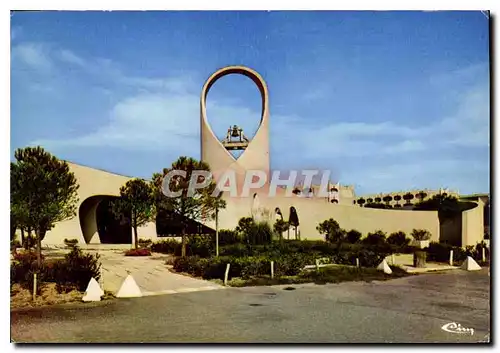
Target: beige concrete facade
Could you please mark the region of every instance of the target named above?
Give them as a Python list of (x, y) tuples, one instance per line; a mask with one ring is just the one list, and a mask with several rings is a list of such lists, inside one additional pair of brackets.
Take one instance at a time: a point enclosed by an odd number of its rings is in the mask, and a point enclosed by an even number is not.
[[(219, 70), (209, 77), (202, 89), (200, 103), (201, 159), (209, 164), (216, 179), (228, 169), (236, 172), (238, 185), (242, 186), (246, 170), (260, 170), (268, 174), (270, 169), (269, 154), (269, 97), (267, 85), (261, 76), (253, 70), (242, 66), (231, 66)], [(280, 210), (284, 220), (288, 220), (292, 206), (296, 210), (299, 220), (298, 233), (301, 239), (322, 239), (316, 228), (317, 224), (332, 217), (346, 230), (355, 229), (365, 235), (369, 232), (380, 230), (390, 233), (403, 230), (408, 236), (413, 229), (426, 229), (431, 233), (433, 242), (446, 238), (447, 229), (454, 229), (455, 233), (459, 231), (462, 245), (473, 245), (481, 240), (484, 232), (483, 221), (483, 210), (484, 202), (478, 200), (478, 207), (465, 212), (460, 219), (460, 227), (455, 223), (441, 226), (436, 211), (416, 211), (363, 208), (353, 203), (356, 199), (353, 186), (334, 184), (338, 193), (339, 203), (332, 203), (328, 198), (322, 197), (305, 198), (296, 195), (286, 196), (282, 189), (273, 197), (268, 196), (269, 178), (265, 187), (255, 191), (248, 197), (230, 197), (226, 192), (227, 207), (219, 213), (219, 228), (224, 229), (234, 229), (240, 218), (250, 216), (273, 224), (278, 216), (276, 209)], [(239, 158), (235, 159), (232, 155), (217, 138), (209, 125), (206, 113), (206, 98), (211, 87), (219, 78), (231, 74), (239, 74), (247, 76), (253, 80), (258, 87), (262, 97), (262, 114), (259, 128)], [(46, 236), (43, 244), (61, 244), (65, 238), (77, 238), (80, 243), (100, 243), (100, 236), (97, 230), (96, 211), (100, 202), (107, 197), (115, 197), (119, 195), (119, 190), (130, 178), (70, 163), (69, 164), (80, 185), (79, 194), (79, 210), (77, 216), (70, 220), (58, 223)], [(139, 229), (139, 238), (157, 238), (155, 223)], [(204, 224), (214, 229), (214, 221), (209, 221)], [(429, 198), (434, 193), (426, 191)]]
[[(100, 244), (101, 242), (97, 228), (96, 210), (100, 202), (107, 197), (115, 197), (119, 196), (119, 188), (132, 178), (107, 172), (84, 166), (68, 162), (71, 172), (73, 172), (79, 184), (78, 195), (79, 197), (77, 215), (73, 218), (59, 223), (51, 230), (46, 235), (42, 243), (45, 245), (62, 244), (65, 239), (77, 239), (80, 244)], [(138, 229), (139, 238), (156, 238), (156, 228), (154, 222)]]

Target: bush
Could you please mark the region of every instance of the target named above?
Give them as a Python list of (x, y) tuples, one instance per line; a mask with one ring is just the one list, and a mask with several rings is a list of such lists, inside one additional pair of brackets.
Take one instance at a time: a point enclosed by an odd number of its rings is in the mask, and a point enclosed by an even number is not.
[(438, 262), (444, 262), (448, 263), (450, 255), (450, 250), (453, 250), (453, 262), (459, 262), (464, 261), (471, 253), (471, 249), (467, 250), (460, 247), (455, 247), (444, 243), (430, 242), (429, 246), (426, 250), (427, 254), (427, 261)]
[(168, 240), (164, 240), (157, 242), (152, 243), (151, 248), (152, 251), (155, 252), (167, 254), (173, 254), (180, 255), (181, 253), (181, 243), (177, 241), (174, 239), (166, 239)]
[(339, 223), (332, 218), (324, 221), (319, 224), (316, 228), (319, 233), (325, 236), (325, 240), (328, 242), (337, 242), (343, 240), (346, 234), (346, 232), (340, 227)]
[(223, 279), (225, 274), (226, 267), (229, 262), (230, 265), (229, 278), (239, 277), (244, 278), (248, 278), (258, 276), (270, 276), (270, 262), (275, 261), (275, 276), (288, 275), (295, 275), (301, 272), (304, 266), (309, 265), (314, 263), (314, 258), (306, 254), (294, 254), (273, 260), (266, 256), (233, 257), (231, 256), (221, 256), (217, 258), (201, 258), (197, 256), (193, 256), (182, 258), (176, 258), (173, 265), (173, 269), (177, 272), (183, 272), (206, 279)]
[(215, 254), (215, 241), (214, 236), (208, 235), (192, 235), (188, 237), (186, 249), (187, 256), (192, 256), (209, 257)]
[(392, 233), (387, 239), (387, 243), (399, 248), (403, 248), (407, 246), (410, 242), (410, 239), (405, 236), (407, 235), (403, 232), (399, 231), (399, 232)]
[(151, 252), (150, 249), (146, 248), (141, 248), (137, 249), (131, 249), (125, 252), (125, 256), (151, 256)]
[(223, 229), (219, 231), (219, 246), (221, 246), (237, 244), (243, 241), (243, 240), (237, 231), (233, 230), (232, 230)]
[(307, 265), (313, 265), (315, 262), (316, 256), (310, 254), (300, 253), (295, 254), (291, 254), (287, 256), (282, 257), (275, 262), (275, 272), (276, 276), (291, 276), (298, 275), (303, 269)]
[(76, 245), (78, 242), (78, 240), (76, 239), (64, 239), (64, 243), (67, 245)]
[(138, 242), (139, 247), (144, 248), (150, 247), (152, 244), (153, 243), (151, 239), (139, 239)]
[(362, 235), (359, 231), (352, 229), (346, 233), (346, 241), (352, 244), (359, 242), (362, 236)]
[(362, 244), (374, 246), (384, 244), (386, 241), (386, 233), (380, 230), (373, 233), (368, 233), (367, 237), (362, 240)]
[(31, 291), (33, 287), (33, 275), (36, 271), (39, 275), (39, 281), (41, 285), (44, 282), (56, 282), (58, 291), (63, 291), (69, 288), (75, 288), (80, 291), (84, 291), (90, 280), (93, 276), (96, 280), (100, 280), (100, 270), (99, 255), (83, 254), (79, 248), (75, 247), (63, 260), (47, 261), (43, 260), (41, 268), (37, 269), (36, 252), (27, 252), (16, 254), (11, 265), (11, 283), (18, 283)]
[(413, 229), (411, 235), (416, 241), (425, 241), (430, 240), (431, 236), (431, 234), (429, 231), (422, 229)]
[(99, 255), (85, 254), (78, 247), (74, 247), (70, 253), (66, 255), (64, 261), (60, 263), (60, 267), (55, 271), (56, 277), (56, 282), (59, 288), (66, 286), (75, 287), (80, 291), (84, 291), (93, 276), (98, 282), (100, 278), (100, 268)]
[(249, 246), (245, 244), (231, 244), (233, 245), (229, 245), (221, 246), (219, 249), (219, 255), (222, 256), (233, 256), (238, 257), (251, 256), (253, 253), (252, 247)]

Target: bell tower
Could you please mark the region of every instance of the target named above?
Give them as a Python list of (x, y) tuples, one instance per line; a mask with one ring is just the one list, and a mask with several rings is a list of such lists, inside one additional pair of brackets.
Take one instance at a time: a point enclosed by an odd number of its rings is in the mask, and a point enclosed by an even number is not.
[[(209, 77), (202, 88), (200, 104), (201, 144), (201, 160), (208, 163), (216, 180), (223, 173), (229, 169), (235, 171), (237, 178), (238, 185), (242, 185), (247, 170), (257, 170), (265, 172), (269, 179), (269, 171), (270, 167), (269, 154), (269, 99), (267, 85), (261, 76), (255, 71), (249, 68), (242, 66), (229, 66), (218, 70)], [(261, 117), (259, 126), (255, 135), (252, 139), (247, 138), (241, 128), (236, 125), (228, 128), (226, 138), (221, 141), (215, 135), (208, 122), (207, 117), (206, 101), (209, 90), (218, 79), (231, 74), (238, 74), (243, 75), (251, 79), (257, 86), (261, 94), (262, 102)], [(241, 150), (244, 151), (237, 159), (229, 152)]]

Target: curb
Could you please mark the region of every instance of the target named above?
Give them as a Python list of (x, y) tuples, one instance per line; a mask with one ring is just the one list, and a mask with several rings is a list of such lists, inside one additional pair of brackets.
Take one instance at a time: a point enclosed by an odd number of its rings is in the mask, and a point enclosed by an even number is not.
[(143, 296), (153, 296), (160, 295), (173, 294), (186, 293), (202, 291), (225, 289), (227, 287), (223, 287), (205, 286), (207, 287), (187, 288), (182, 288), (175, 290), (171, 290), (149, 291), (144, 291), (142, 292)]

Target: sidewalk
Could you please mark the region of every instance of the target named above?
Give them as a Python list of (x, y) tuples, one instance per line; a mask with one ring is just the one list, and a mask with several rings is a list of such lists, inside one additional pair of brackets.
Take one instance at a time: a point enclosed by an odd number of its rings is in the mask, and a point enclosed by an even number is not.
[[(114, 294), (117, 293), (128, 274), (132, 275), (134, 279), (144, 295), (149, 295), (168, 294), (219, 289), (225, 288), (209, 281), (193, 278), (170, 272), (169, 267), (165, 263), (168, 257), (167, 255), (155, 253), (151, 256), (137, 257), (132, 257), (124, 256), (125, 248), (116, 247), (97, 247), (82, 248), (83, 251), (94, 255), (98, 253), (100, 257), (101, 267), (101, 278), (100, 283), (103, 289)], [(70, 250), (66, 248), (52, 249), (44, 249), (44, 255), (50, 257), (57, 257), (62, 258)], [(130, 249), (129, 244), (125, 249)]]
[[(400, 267), (404, 270), (409, 273), (422, 273), (434, 271), (455, 270), (460, 269), (460, 267), (454, 266), (450, 266), (449, 264), (432, 262), (427, 262), (425, 268), (417, 268), (413, 266), (413, 254), (395, 254), (394, 256), (391, 255), (387, 256), (385, 260), (386, 260), (388, 264)], [(393, 256), (395, 258), (393, 263)]]

